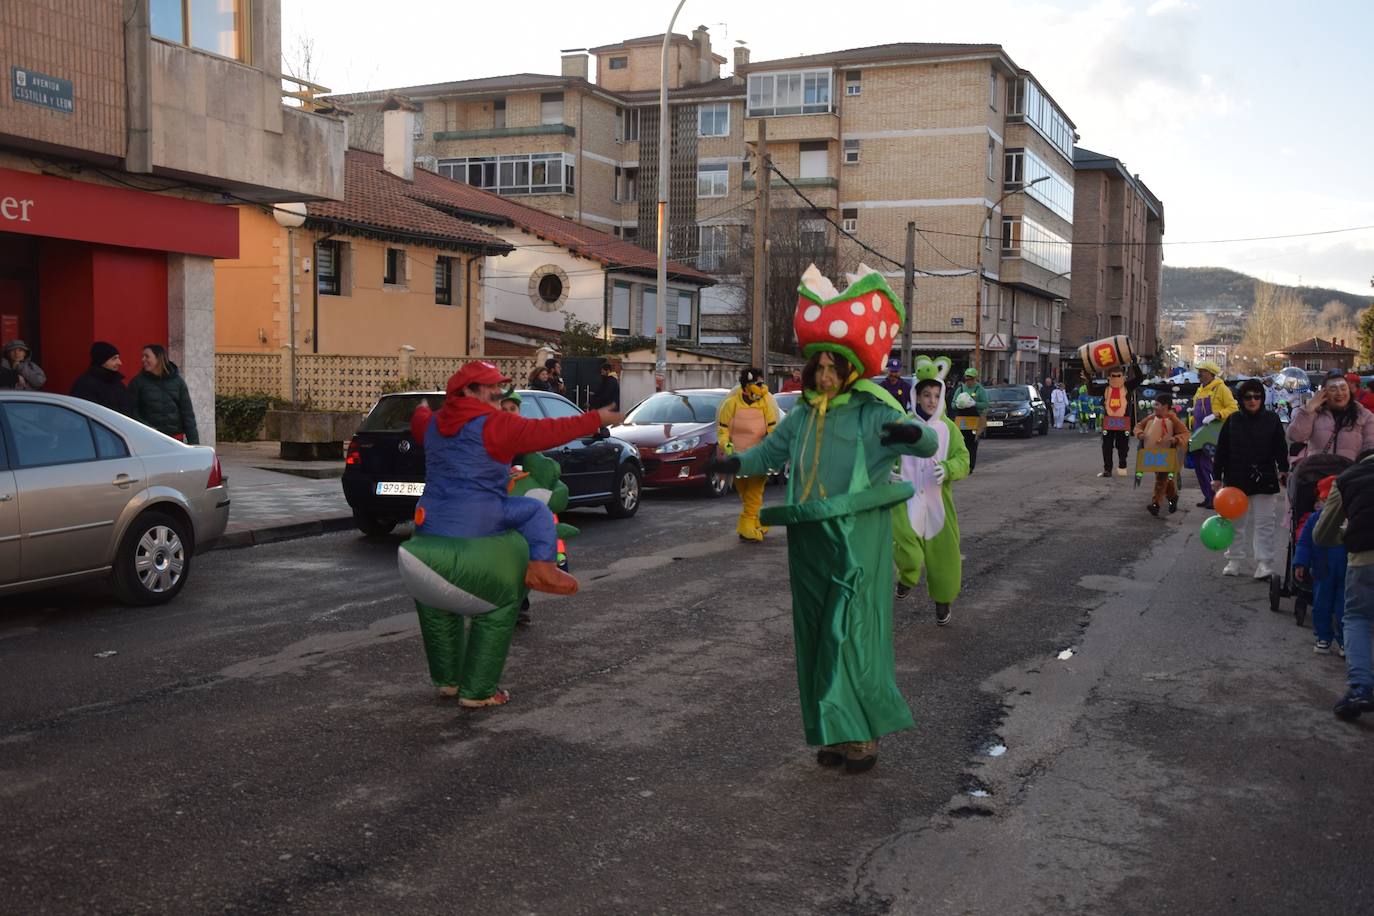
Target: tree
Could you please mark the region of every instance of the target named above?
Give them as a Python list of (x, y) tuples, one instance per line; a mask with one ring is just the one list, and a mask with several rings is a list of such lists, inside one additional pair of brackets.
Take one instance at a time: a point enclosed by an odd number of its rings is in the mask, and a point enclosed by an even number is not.
[[(799, 350), (793, 328), (793, 318), (797, 304), (797, 289), (802, 275), (811, 263), (843, 289), (843, 279), (840, 275), (835, 229), (823, 217), (810, 211), (793, 208), (775, 208), (770, 211), (766, 254), (768, 343), (770, 352), (797, 354)], [(749, 341), (752, 336), (752, 312), (754, 268), (752, 238), (747, 236), (742, 239), (739, 271), (744, 292), (744, 304), (739, 323), (739, 335)]]
[(1264, 354), (1293, 344), (1314, 336), (1318, 327), (1312, 313), (1294, 289), (1256, 281), (1254, 303), (1247, 321), (1239, 350), (1241, 355), (1250, 360), (1261, 360)]
[(1360, 358), (1362, 365), (1369, 365), (1374, 364), (1374, 303), (1360, 314), (1357, 333)]
[(564, 326), (559, 350), (561, 355), (570, 357), (603, 355), (606, 351), (607, 345), (600, 326), (577, 319), (571, 312), (564, 312)]

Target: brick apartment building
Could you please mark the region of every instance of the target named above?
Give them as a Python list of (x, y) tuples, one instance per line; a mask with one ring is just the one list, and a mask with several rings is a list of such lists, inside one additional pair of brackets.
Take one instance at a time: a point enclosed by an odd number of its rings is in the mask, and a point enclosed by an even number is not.
[(226, 0), (215, 5), (151, 4), (129, 0), (9, 0), (0, 6), (0, 56), (11, 84), (0, 96), (0, 335), (25, 339), (49, 375), (48, 390), (64, 392), (87, 367), (92, 340), (112, 341), (124, 354), (126, 375), (136, 371), (139, 349), (148, 342), (165, 342), (189, 383), (203, 442), (214, 442), (214, 259), (238, 254), (238, 214), (233, 201), (278, 202), (342, 197), (345, 125), (327, 113), (283, 106), (280, 58), (280, 0)]
[(1138, 354), (1152, 358), (1159, 349), (1158, 331), (1163, 259), (1164, 207), (1156, 196), (1116, 158), (1079, 147), (1075, 149), (1075, 237), (1071, 304), (1065, 314), (1062, 341), (1066, 361), (1081, 344), (1110, 335), (1125, 334), (1132, 338)]
[[(1073, 212), (1073, 124), (1029, 71), (1019, 68), (998, 45), (896, 44), (781, 60), (751, 63), (748, 48), (737, 47), (728, 79), (704, 27), (671, 38), (670, 256), (714, 273), (721, 282), (701, 297), (701, 342), (738, 342), (738, 311), (746, 300), (746, 259), (758, 183), (749, 154), (760, 119), (769, 119), (769, 148), (775, 166), (806, 196), (806, 202), (776, 176), (770, 184), (772, 207), (789, 211), (801, 241), (840, 271), (874, 259), (835, 231), (837, 224), (895, 261), (903, 258), (907, 222), (914, 220), (924, 233), (917, 250), (916, 345), (968, 364), (981, 330), (985, 368), (990, 376), (1031, 380), (1058, 365), (1059, 311), (1068, 295)], [(355, 111), (354, 143), (379, 142), (368, 115), (393, 92), (424, 106), (425, 125), (416, 147), (424, 165), (503, 194), (521, 194), (529, 204), (654, 247), (656, 214), (659, 58), (662, 34), (564, 54), (560, 76), (528, 74), (404, 88), (338, 97)], [(975, 315), (981, 258), (983, 313)], [(589, 79), (588, 53), (596, 58), (595, 82)], [(876, 263), (897, 280), (899, 267)]]

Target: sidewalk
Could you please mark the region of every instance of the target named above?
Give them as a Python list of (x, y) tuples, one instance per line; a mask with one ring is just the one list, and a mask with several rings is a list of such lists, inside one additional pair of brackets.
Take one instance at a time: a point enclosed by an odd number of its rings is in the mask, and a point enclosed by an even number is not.
[(352, 514), (343, 495), (340, 479), (344, 461), (287, 461), (279, 458), (277, 442), (223, 443), (216, 447), (223, 470), (229, 482), (231, 505), (229, 523), (225, 534), (214, 549), (246, 546), (352, 528)]

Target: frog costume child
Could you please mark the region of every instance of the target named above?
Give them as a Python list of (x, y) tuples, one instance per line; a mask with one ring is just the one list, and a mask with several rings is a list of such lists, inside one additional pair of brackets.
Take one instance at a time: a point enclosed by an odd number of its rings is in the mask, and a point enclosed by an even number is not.
[[(904, 598), (918, 582), (924, 565), (928, 593), (935, 603), (936, 625), (947, 626), (951, 617), (951, 604), (960, 592), (962, 572), (959, 527), (951, 492), (952, 483), (969, 475), (969, 452), (957, 427), (944, 413), (944, 380), (952, 364), (948, 357), (931, 358), (919, 355), (915, 362), (916, 383), (913, 405), (918, 417), (936, 434), (939, 445), (931, 457), (902, 456), (900, 464), (901, 477), (912, 484), (916, 493), (907, 503), (893, 510), (894, 556), (898, 572), (897, 597)], [(923, 409), (921, 393), (932, 388), (939, 390), (935, 411), (929, 414)]]
[(915, 725), (895, 682), (892, 622), (892, 508), (905, 504), (914, 492), (910, 482), (892, 482), (892, 467), (900, 455), (931, 456), (938, 445), (934, 430), (909, 418), (904, 407), (867, 377), (880, 371), (902, 326), (904, 309), (881, 275), (864, 267), (842, 294), (812, 266), (804, 274), (793, 326), (807, 360), (802, 398), (770, 435), (752, 449), (710, 462), (712, 469), (753, 476), (792, 462), (786, 504), (764, 508), (761, 523), (787, 526), (797, 674), (803, 724), (807, 743), (820, 746), (816, 762), (858, 773), (870, 769), (877, 761), (877, 738)]

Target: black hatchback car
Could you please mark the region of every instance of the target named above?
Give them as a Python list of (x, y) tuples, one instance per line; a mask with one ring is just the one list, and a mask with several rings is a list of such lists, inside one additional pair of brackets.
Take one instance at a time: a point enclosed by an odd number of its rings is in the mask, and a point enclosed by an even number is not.
[[(410, 419), (423, 401), (437, 411), (444, 400), (444, 392), (408, 392), (385, 395), (375, 404), (347, 446), (342, 486), (359, 531), (372, 536), (388, 534), (399, 522), (410, 520), (424, 488), (425, 464), (423, 449), (410, 435)], [(570, 493), (570, 506), (605, 506), (612, 517), (633, 517), (639, 506), (643, 472), (637, 448), (603, 431), (542, 453), (558, 462)], [(521, 390), (521, 415), (533, 419), (570, 417), (583, 413), (571, 402), (555, 393)]]
[(986, 435), (990, 436), (1003, 433), (1013, 433), (1027, 439), (1035, 434), (1047, 435), (1049, 427), (1049, 410), (1033, 385), (1018, 384), (989, 387), (987, 391), (989, 406), (986, 418)]

